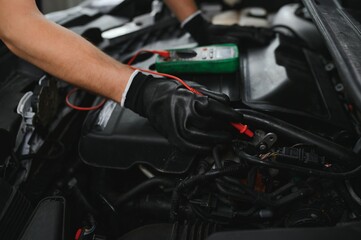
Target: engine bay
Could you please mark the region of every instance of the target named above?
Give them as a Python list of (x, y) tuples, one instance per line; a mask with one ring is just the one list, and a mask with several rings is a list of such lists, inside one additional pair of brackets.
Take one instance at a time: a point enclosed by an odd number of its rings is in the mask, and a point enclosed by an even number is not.
[[(8, 52), (0, 58), (0, 96), (1, 108), (0, 133), (0, 191), (0, 229), (0, 235), (7, 239), (84, 239), (211, 239), (322, 239), (359, 239), (361, 213), (360, 112), (344, 85), (333, 59), (307, 8), (302, 3), (279, 0), (272, 4), (261, 1), (249, 1), (201, 2), (202, 10), (214, 23), (268, 28), (273, 34), (272, 38), (265, 46), (246, 43), (239, 49), (239, 69), (229, 73), (196, 73), (178, 72), (176, 76), (205, 86), (211, 90), (224, 93), (229, 96), (233, 108), (243, 115), (244, 123), (255, 133), (252, 138), (236, 133), (229, 144), (216, 146), (209, 152), (183, 152), (170, 145), (165, 137), (159, 134), (146, 119), (112, 101), (79, 90), (75, 92), (68, 84), (45, 73)], [(47, 17), (83, 36), (119, 62), (127, 62), (141, 49), (165, 50), (197, 47), (190, 36), (181, 29), (178, 22), (160, 1), (125, 1), (112, 6), (81, 5), (86, 11), (72, 9), (54, 14)], [(156, 57), (146, 52), (136, 59), (134, 66), (145, 69), (155, 70)], [(64, 102), (68, 99), (78, 106), (102, 106), (92, 111), (76, 111)]]

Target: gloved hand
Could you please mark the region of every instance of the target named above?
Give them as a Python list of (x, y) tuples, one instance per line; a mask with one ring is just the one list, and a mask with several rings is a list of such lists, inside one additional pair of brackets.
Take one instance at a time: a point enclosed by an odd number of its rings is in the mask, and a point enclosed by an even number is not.
[(236, 44), (240, 47), (245, 46), (260, 46), (268, 44), (274, 37), (275, 35), (273, 30), (265, 28), (247, 27), (236, 25), (226, 26), (228, 25), (214, 25), (209, 22), (203, 18), (202, 14), (200, 12), (182, 24), (183, 28), (190, 33), (193, 38), (201, 45), (205, 45), (227, 43), (232, 43)]
[(125, 98), (123, 94), (124, 106), (130, 109), (144, 117), (148, 118), (151, 124), (174, 145), (181, 150), (199, 150), (197, 151), (209, 150), (216, 144), (223, 143), (231, 140), (233, 128), (228, 124), (231, 122), (241, 122), (242, 116), (227, 105), (229, 99), (226, 95), (209, 91), (203, 88), (199, 85), (196, 85), (198, 91), (205, 95), (203, 96), (197, 95), (191, 92), (178, 82), (172, 79), (162, 78), (158, 78), (138, 72), (134, 74), (133, 79)]

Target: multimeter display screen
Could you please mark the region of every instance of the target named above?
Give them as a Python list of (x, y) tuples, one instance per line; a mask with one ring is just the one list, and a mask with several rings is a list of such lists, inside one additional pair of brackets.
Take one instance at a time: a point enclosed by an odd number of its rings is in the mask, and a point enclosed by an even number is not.
[(219, 48), (218, 50), (217, 48), (216, 55), (216, 59), (225, 59), (230, 58), (234, 56), (234, 53), (232, 48)]

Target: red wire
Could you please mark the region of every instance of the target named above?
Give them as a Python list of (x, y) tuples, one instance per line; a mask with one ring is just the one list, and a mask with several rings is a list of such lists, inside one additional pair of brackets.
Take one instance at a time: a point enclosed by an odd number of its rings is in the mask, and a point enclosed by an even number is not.
[(82, 230), (83, 232), (82, 228), (79, 228), (76, 233), (75, 236), (75, 240), (79, 240), (82, 235)]
[(168, 74), (156, 72), (150, 70), (146, 70), (144, 69), (138, 68), (131, 66), (132, 69), (142, 71), (140, 72), (144, 72), (156, 75), (164, 77), (171, 78), (179, 82), (190, 91), (198, 95), (204, 95), (195, 89), (191, 87), (183, 80), (175, 76)]
[(106, 100), (107, 99), (103, 99), (102, 102), (95, 106), (91, 107), (83, 107), (77, 106), (71, 103), (70, 101), (70, 97), (77, 91), (78, 91), (78, 88), (73, 88), (67, 95), (65, 101), (66, 99), (66, 103), (69, 107), (79, 111), (87, 111), (96, 110), (100, 108), (105, 104)]
[(161, 56), (166, 59), (170, 57), (170, 52), (168, 51), (152, 50), (143, 50), (145, 49), (138, 51), (128, 62), (127, 64), (129, 65), (133, 65), (132, 64), (137, 57), (142, 53), (146, 52), (160, 55)]
[(163, 73), (161, 73), (149, 70), (142, 69), (131, 66), (131, 65), (134, 61), (141, 53), (146, 52), (147, 52), (160, 55), (161, 56), (164, 58), (169, 58), (170, 56), (170, 52), (168, 51), (148, 50), (139, 50), (128, 62), (128, 64), (132, 69), (137, 70), (148, 73), (164, 77), (171, 78), (179, 82), (184, 86), (190, 91), (198, 95), (202, 95), (200, 92), (195, 89), (191, 88), (186, 82), (179, 78), (175, 76)]

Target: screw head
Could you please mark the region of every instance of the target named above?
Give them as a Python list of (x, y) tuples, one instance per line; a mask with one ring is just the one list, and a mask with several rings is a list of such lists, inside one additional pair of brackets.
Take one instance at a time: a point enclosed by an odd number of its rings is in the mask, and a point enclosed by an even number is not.
[(261, 144), (259, 147), (260, 152), (261, 151), (263, 151), (267, 150), (267, 146), (265, 144)]

